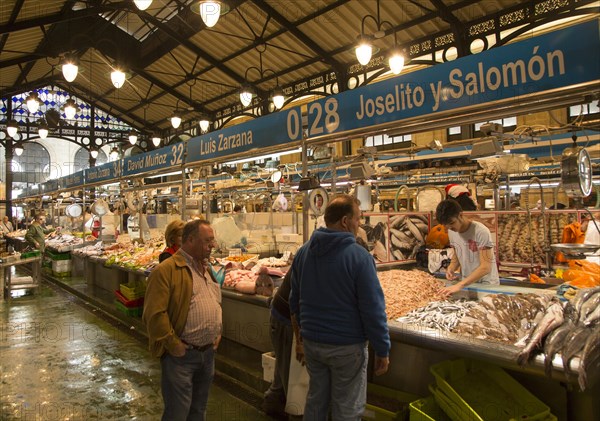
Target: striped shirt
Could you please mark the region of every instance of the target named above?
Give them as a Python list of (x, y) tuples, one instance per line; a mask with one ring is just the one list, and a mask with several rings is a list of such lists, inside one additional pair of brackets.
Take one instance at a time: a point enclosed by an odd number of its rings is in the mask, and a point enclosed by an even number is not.
[(193, 290), (187, 319), (181, 338), (185, 343), (200, 347), (214, 342), (217, 336), (221, 334), (222, 328), (221, 292), (219, 284), (213, 281), (205, 266), (197, 262), (188, 254), (182, 248), (179, 251), (185, 259), (187, 264), (191, 271), (193, 279)]

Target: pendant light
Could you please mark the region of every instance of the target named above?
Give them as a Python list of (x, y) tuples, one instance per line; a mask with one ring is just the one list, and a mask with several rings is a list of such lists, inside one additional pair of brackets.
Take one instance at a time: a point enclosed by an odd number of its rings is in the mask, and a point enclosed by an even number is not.
[(109, 157), (110, 161), (116, 161), (118, 158), (119, 160), (119, 151), (117, 147), (115, 145), (111, 150), (109, 154)]
[(394, 49), (391, 53), (388, 61), (390, 69), (392, 73), (397, 75), (400, 74), (404, 66), (405, 61), (404, 57), (401, 52), (397, 49)]
[(64, 111), (65, 115), (67, 119), (71, 120), (75, 117), (77, 110), (77, 106), (74, 100), (70, 98), (65, 102)]
[(95, 159), (97, 158), (99, 153), (98, 149), (94, 148), (91, 148), (90, 150), (90, 154), (91, 158)]
[(38, 134), (41, 139), (46, 139), (49, 133), (49, 129), (47, 124), (45, 122), (41, 122), (38, 127)]
[(138, 135), (137, 134), (134, 130), (130, 130), (128, 134), (128, 139), (131, 145), (135, 145), (138, 139)]
[(79, 62), (76, 57), (72, 55), (67, 55), (63, 61), (62, 68), (63, 76), (67, 82), (72, 82), (76, 79), (78, 72), (78, 68)]
[(134, 2), (137, 8), (142, 11), (148, 9), (152, 2), (152, 0), (134, 0)]
[(173, 115), (170, 119), (172, 127), (175, 129), (179, 128), (180, 124), (181, 126), (182, 119), (180, 114), (178, 110), (175, 110), (174, 114)]
[(226, 6), (222, 1), (211, 0), (209, 1), (199, 1), (195, 7), (191, 10), (197, 11), (200, 15), (205, 25), (210, 28), (216, 25), (222, 12), (225, 12)]
[(14, 153), (18, 156), (21, 156), (24, 151), (23, 143), (19, 142), (15, 144), (13, 148)]
[[(381, 20), (380, 0), (376, 0), (376, 15), (366, 14), (361, 21), (361, 30), (355, 50), (357, 59), (361, 65), (365, 66), (370, 62), (372, 55), (379, 50), (373, 46), (373, 41), (376, 39), (380, 39), (386, 36), (386, 32), (382, 28), (387, 25), (394, 33), (394, 48), (397, 44), (396, 37), (396, 30), (393, 24), (386, 20)], [(401, 71), (405, 61), (401, 55), (393, 54), (388, 61), (391, 69), (394, 74), (399, 74)], [(371, 34), (365, 34), (365, 23), (369, 20), (375, 24), (375, 31)]]
[(7, 133), (11, 138), (15, 136), (17, 136), (16, 135), (18, 131), (18, 125), (16, 121), (17, 120), (11, 119), (7, 124), (6, 129)]
[(199, 121), (199, 126), (202, 132), (204, 133), (208, 131), (210, 124), (210, 122), (206, 116), (202, 116)]
[(251, 86), (246, 84), (242, 88), (239, 95), (241, 103), (245, 107), (249, 106), (251, 103), (254, 95), (254, 91), (252, 87)]
[(34, 114), (39, 110), (40, 104), (39, 97), (37, 93), (38, 92), (33, 91), (27, 98), (26, 102), (29, 113)]
[(281, 109), (285, 101), (285, 99), (283, 91), (278, 85), (274, 90), (271, 98), (274, 105), (276, 109)]
[(373, 49), (372, 44), (372, 37), (367, 35), (361, 34), (358, 39), (358, 43), (355, 49), (357, 59), (361, 65), (366, 66), (370, 62), (372, 54)]
[(152, 138), (152, 142), (155, 147), (157, 147), (159, 146), (161, 142), (161, 138), (155, 135)]
[(118, 89), (122, 87), (125, 83), (126, 75), (123, 71), (118, 68), (115, 67), (113, 71), (111, 73), (111, 81), (114, 87)]

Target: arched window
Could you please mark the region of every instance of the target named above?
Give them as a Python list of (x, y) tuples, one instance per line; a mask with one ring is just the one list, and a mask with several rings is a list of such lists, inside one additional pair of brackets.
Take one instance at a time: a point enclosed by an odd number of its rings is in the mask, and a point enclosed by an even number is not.
[[(84, 148), (80, 148), (76, 153), (74, 159), (74, 172), (77, 172), (89, 168), (89, 159), (90, 155), (88, 150)], [(96, 166), (99, 166), (108, 162), (108, 158), (106, 154), (103, 150), (99, 150), (98, 155), (96, 159)]]
[[(36, 142), (23, 142), (23, 152), (19, 157), (14, 153), (12, 162), (13, 176), (13, 182), (36, 183), (46, 182), (49, 174), (50, 160), (50, 155), (44, 146)], [(4, 147), (0, 147), (0, 156), (5, 157), (5, 152)], [(2, 158), (2, 171), (5, 171), (4, 167), (5, 163)]]

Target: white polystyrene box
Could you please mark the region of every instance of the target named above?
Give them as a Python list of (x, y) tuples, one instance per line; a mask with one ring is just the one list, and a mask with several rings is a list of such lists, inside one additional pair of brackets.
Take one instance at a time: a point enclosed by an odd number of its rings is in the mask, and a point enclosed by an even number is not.
[(262, 353), (263, 379), (268, 382), (273, 382), (274, 379), (275, 363), (276, 360), (273, 352)]

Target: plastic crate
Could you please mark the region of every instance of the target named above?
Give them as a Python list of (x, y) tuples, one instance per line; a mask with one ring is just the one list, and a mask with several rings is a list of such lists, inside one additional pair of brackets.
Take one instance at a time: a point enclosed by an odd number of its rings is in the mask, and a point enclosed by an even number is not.
[(30, 251), (24, 252), (21, 254), (21, 259), (24, 259), (32, 257), (36, 257), (41, 256), (41, 252), (38, 250), (34, 250)]
[(410, 403), (409, 406), (409, 421), (450, 421), (451, 419), (437, 403), (433, 395), (427, 397)]
[(143, 312), (143, 307), (127, 307), (119, 301), (115, 299), (115, 303), (117, 310), (128, 316), (135, 317), (141, 317)]
[(122, 295), (129, 300), (134, 300), (144, 296), (145, 294), (145, 286), (141, 285), (137, 285), (133, 287), (129, 286), (126, 284), (120, 284), (119, 288)]
[(416, 400), (418, 396), (382, 386), (370, 383), (367, 384), (367, 403), (363, 414), (362, 419), (374, 421), (405, 420), (407, 413), (407, 406), (409, 402)]
[(71, 275), (71, 271), (68, 271), (60, 272), (52, 270), (52, 275), (55, 277), (62, 277), (60, 278), (66, 277), (70, 277)]
[(114, 294), (118, 301), (119, 301), (124, 305), (127, 307), (138, 307), (143, 306), (144, 298), (145, 297), (141, 297), (134, 300), (130, 300), (126, 298), (123, 294), (121, 294), (120, 290), (115, 290)]
[(50, 259), (54, 261), (65, 260), (70, 260), (71, 258), (71, 253), (69, 252), (61, 252), (46, 250), (45, 253)]
[(499, 367), (475, 361), (460, 359), (446, 361), (432, 366), (430, 370), (436, 379), (437, 387), (434, 394), (438, 403), (451, 418), (456, 419), (443, 405), (451, 403), (451, 411), (463, 419), (493, 421), (505, 421), (509, 419), (545, 420), (551, 415), (549, 408), (503, 370)]

